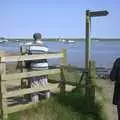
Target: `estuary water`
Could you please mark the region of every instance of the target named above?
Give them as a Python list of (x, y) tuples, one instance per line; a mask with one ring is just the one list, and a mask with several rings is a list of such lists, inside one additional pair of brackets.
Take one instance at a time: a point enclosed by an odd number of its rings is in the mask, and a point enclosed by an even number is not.
[[(120, 41), (100, 41), (96, 40), (98, 41), (93, 40), (91, 44), (91, 59), (96, 61), (97, 68), (98, 67), (102, 67), (111, 68), (115, 59), (118, 57), (120, 57)], [(85, 42), (83, 41), (76, 41), (75, 43), (57, 42), (45, 41), (45, 46), (47, 46), (51, 52), (57, 52), (61, 50), (62, 48), (66, 48), (67, 49), (67, 53), (68, 63), (78, 67), (84, 67), (85, 53)], [(7, 41), (9, 42), (1, 43), (0, 44), (0, 50), (2, 50), (6, 52), (19, 52), (20, 44), (22, 43), (13, 42)], [(55, 65), (59, 63), (58, 62), (57, 60), (49, 60), (49, 62)]]

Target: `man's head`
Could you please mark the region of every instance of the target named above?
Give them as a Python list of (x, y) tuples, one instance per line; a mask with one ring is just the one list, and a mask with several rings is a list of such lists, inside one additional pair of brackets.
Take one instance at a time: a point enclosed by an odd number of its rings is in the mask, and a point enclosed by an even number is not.
[(42, 37), (41, 33), (34, 33), (33, 35), (34, 41), (41, 40), (42, 38)]

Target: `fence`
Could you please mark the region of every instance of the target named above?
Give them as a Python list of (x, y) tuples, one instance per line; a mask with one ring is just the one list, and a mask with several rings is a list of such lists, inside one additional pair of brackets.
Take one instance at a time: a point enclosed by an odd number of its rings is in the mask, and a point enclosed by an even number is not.
[(7, 74), (6, 71), (6, 63), (9, 62), (16, 62), (21, 61), (34, 60), (47, 59), (60, 58), (60, 65), (62, 65), (66, 64), (66, 55), (65, 51), (67, 50), (62, 50), (61, 52), (55, 53), (48, 53), (36, 55), (27, 55), (11, 56), (7, 56), (1, 55), (0, 60), (0, 102), (1, 116), (2, 120), (6, 120), (8, 118), (8, 114), (19, 111), (29, 108), (34, 104), (30, 102), (26, 104), (15, 105), (13, 106), (8, 106), (8, 102), (7, 100), (8, 98), (20, 96), (36, 92), (40, 92), (41, 91), (54, 89), (54, 87), (52, 85), (48, 84), (47, 88), (40, 87), (38, 88), (27, 88), (11, 91), (7, 91), (7, 81), (9, 81), (13, 82), (14, 80), (17, 81), (21, 81), (22, 78), (25, 78), (37, 76), (51, 74), (55, 74), (60, 73), (60, 77), (63, 81), (61, 82), (62, 84), (60, 88), (61, 92), (64, 92), (65, 90), (65, 85), (63, 72), (62, 67), (53, 69), (49, 69), (41, 71), (33, 71), (27, 72), (15, 73), (11, 73)]

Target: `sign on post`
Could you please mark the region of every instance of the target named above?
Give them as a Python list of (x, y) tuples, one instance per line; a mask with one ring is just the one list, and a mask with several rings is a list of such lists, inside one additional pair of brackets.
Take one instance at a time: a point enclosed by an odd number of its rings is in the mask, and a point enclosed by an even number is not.
[(91, 92), (89, 85), (91, 84), (91, 80), (90, 75), (91, 77), (91, 72), (89, 71), (90, 67), (89, 61), (90, 63), (91, 61), (91, 40), (90, 36), (91, 28), (91, 18), (94, 17), (106, 16), (108, 13), (108, 11), (104, 10), (106, 11), (95, 11), (91, 12), (90, 10), (86, 10), (86, 37), (85, 52), (85, 62), (86, 76), (86, 86), (85, 93), (88, 98), (90, 95), (90, 90)]
[(102, 16), (106, 16), (108, 13), (108, 11), (104, 10), (106, 11), (100, 11), (90, 12), (90, 17), (95, 17)]

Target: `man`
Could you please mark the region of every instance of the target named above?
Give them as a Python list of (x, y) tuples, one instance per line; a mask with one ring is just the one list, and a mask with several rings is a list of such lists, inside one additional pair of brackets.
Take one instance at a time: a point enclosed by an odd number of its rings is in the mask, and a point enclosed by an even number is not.
[(120, 58), (117, 58), (114, 63), (112, 70), (110, 74), (110, 79), (115, 82), (114, 92), (113, 99), (113, 104), (116, 105), (117, 105), (118, 119), (119, 120), (120, 120)]
[[(42, 37), (40, 33), (35, 33), (33, 36), (34, 41), (32, 42), (34, 43), (28, 43), (30, 44), (26, 45), (26, 52), (28, 55), (37, 54), (42, 54), (46, 52), (48, 52), (48, 48), (43, 46)], [(48, 69), (48, 63), (46, 59), (41, 59), (43, 60), (39, 60), (27, 61), (26, 64), (26, 68), (28, 68), (30, 70), (41, 70)], [(43, 76), (38, 76), (29, 78), (29, 87), (46, 87), (48, 83), (48, 80), (47, 75), (41, 75)], [(31, 94), (31, 98), (32, 102), (37, 103), (39, 101), (39, 97), (42, 95), (46, 95), (48, 98), (50, 93), (49, 91), (45, 91), (43, 94), (43, 92), (35, 93)]]

